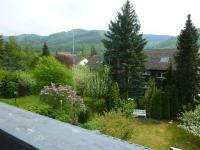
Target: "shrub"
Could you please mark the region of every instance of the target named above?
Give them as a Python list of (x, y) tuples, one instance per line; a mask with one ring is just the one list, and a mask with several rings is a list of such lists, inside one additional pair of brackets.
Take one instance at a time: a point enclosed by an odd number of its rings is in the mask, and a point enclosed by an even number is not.
[(124, 100), (123, 103), (122, 107), (122, 111), (123, 113), (126, 117), (133, 118), (133, 111), (136, 107), (137, 106), (135, 101), (134, 100), (130, 101)]
[(116, 81), (113, 85), (112, 83), (111, 89), (109, 93), (109, 95), (106, 101), (107, 109), (110, 110), (112, 109), (117, 110), (120, 106), (121, 108), (122, 102), (120, 98), (120, 93), (119, 88), (117, 83)]
[(98, 98), (104, 98), (108, 95), (109, 87), (110, 89), (111, 80), (109, 77), (109, 68), (106, 66), (102, 66), (99, 68), (95, 70), (90, 70), (86, 67), (82, 67), (80, 66), (78, 67), (74, 67), (73, 69), (73, 73), (75, 78), (77, 90), (79, 91), (79, 93), (85, 96), (93, 97)]
[(154, 80), (149, 80), (148, 85), (148, 87), (145, 93), (143, 100), (144, 101), (145, 109), (148, 111), (146, 112), (151, 112), (152, 110), (152, 103), (153, 97), (156, 92), (157, 88)]
[(83, 110), (79, 113), (78, 118), (78, 122), (81, 123), (86, 123), (89, 119), (91, 115), (91, 113), (89, 109), (84, 109), (86, 110)]
[(23, 107), (25, 109), (29, 111), (37, 113), (41, 115), (42, 115), (55, 119), (65, 122), (69, 122), (70, 120), (70, 116), (63, 111), (54, 109), (51, 106), (42, 104), (40, 105), (30, 105)]
[(38, 91), (42, 88), (47, 85), (51, 85), (49, 84), (54, 83), (57, 85), (61, 84), (62, 85), (67, 84), (72, 86), (73, 84), (73, 79), (72, 74), (70, 70), (66, 68), (60, 63), (52, 57), (42, 57), (39, 63), (36, 67), (33, 72), (33, 76), (34, 76), (37, 82), (37, 84), (36, 88)]
[(20, 71), (18, 72), (14, 72), (4, 71), (1, 76), (0, 79), (0, 86), (1, 96), (8, 98), (14, 97), (14, 91), (17, 91), (19, 94), (19, 96), (23, 96), (27, 94), (31, 94), (32, 92), (32, 88), (33, 88), (35, 84), (35, 80), (31, 77), (31, 75), (25, 72)]
[(85, 106), (82, 98), (76, 94), (76, 93), (71, 87), (66, 85), (64, 86), (61, 85), (57, 86), (56, 85), (52, 83), (51, 86), (46, 86), (42, 89), (40, 93), (41, 97), (41, 101), (42, 100), (47, 103), (55, 109), (60, 109), (67, 112), (67, 113), (70, 117), (72, 119), (73, 123), (76, 123), (78, 120), (78, 115), (79, 115), (81, 111), (85, 110)]
[(182, 117), (179, 119), (183, 122), (178, 126), (193, 134), (199, 137), (200, 137), (200, 105), (198, 105), (194, 111), (190, 111), (183, 113)]
[(156, 90), (156, 91), (153, 96), (152, 99), (152, 114), (154, 118), (158, 119), (162, 119), (163, 117), (163, 110), (162, 95), (162, 91), (160, 90)]
[(98, 130), (99, 128), (98, 121), (97, 117), (95, 117), (91, 120), (90, 120), (86, 123), (80, 125), (80, 127), (91, 130)]
[(122, 112), (118, 111), (117, 112), (113, 111), (112, 111), (105, 113), (103, 117), (102, 115), (99, 120), (99, 127), (101, 132), (108, 135), (119, 138), (125, 140), (129, 140), (134, 132), (134, 128), (132, 120), (129, 119), (124, 116)]
[(91, 109), (92, 112), (101, 114), (106, 110), (106, 106), (105, 99), (101, 98), (102, 99), (87, 97), (84, 98), (85, 103), (89, 109)]

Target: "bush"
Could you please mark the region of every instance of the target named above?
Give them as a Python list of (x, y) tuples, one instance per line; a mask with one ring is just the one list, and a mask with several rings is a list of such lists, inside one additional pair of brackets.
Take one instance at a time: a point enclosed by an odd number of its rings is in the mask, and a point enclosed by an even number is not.
[(43, 105), (32, 105), (28, 106), (30, 105), (23, 107), (23, 108), (29, 111), (37, 113), (41, 115), (42, 115), (58, 120), (65, 122), (69, 122), (70, 120), (70, 116), (63, 111), (59, 110), (53, 109), (51, 106), (42, 104)]
[(93, 119), (84, 124), (81, 124), (80, 127), (91, 130), (98, 130), (99, 129), (98, 120), (95, 116)]
[(73, 72), (76, 83), (76, 87), (80, 94), (84, 95), (85, 96), (99, 98), (104, 98), (108, 95), (109, 87), (110, 89), (111, 80), (109, 77), (109, 69), (107, 66), (103, 66), (95, 70), (89, 70), (89, 68), (85, 67), (78, 66), (73, 68)]
[(152, 103), (153, 97), (156, 92), (157, 88), (154, 80), (149, 80), (148, 85), (148, 87), (146, 91), (143, 99), (145, 108), (147, 111), (148, 112), (152, 112)]
[(31, 75), (25, 72), (19, 71), (20, 72), (15, 72), (3, 71), (0, 77), (0, 91), (1, 96), (8, 98), (10, 98), (14, 97), (14, 91), (17, 91), (19, 95), (17, 96), (23, 96), (27, 94), (31, 94), (32, 92), (32, 90), (35, 84), (35, 80), (31, 77)]
[(198, 105), (194, 111), (190, 111), (183, 113), (182, 117), (179, 119), (183, 122), (178, 126), (193, 134), (196, 136), (200, 137), (200, 105)]
[(115, 110), (116, 110), (120, 107), (122, 106), (122, 101), (121, 101), (119, 88), (117, 83), (116, 81), (113, 85), (112, 83), (111, 89), (109, 93), (109, 95), (106, 101), (106, 105), (108, 110), (114, 109)]
[(65, 66), (60, 63), (55, 59), (52, 57), (42, 57), (39, 63), (36, 67), (33, 72), (33, 76), (34, 76), (37, 82), (37, 84), (36, 88), (38, 91), (44, 87), (44, 86), (49, 85), (52, 83), (54, 83), (57, 85), (61, 84), (62, 85), (66, 85), (64, 84), (71, 85), (72, 87), (73, 83), (73, 77), (71, 71), (65, 67)]
[(55, 109), (59, 109), (64, 111), (69, 115), (73, 122), (73, 123), (77, 123), (78, 121), (78, 115), (79, 115), (81, 111), (85, 110), (85, 106), (82, 98), (76, 94), (76, 93), (71, 87), (66, 85), (64, 86), (61, 85), (57, 86), (56, 85), (52, 83), (51, 86), (46, 86), (42, 89), (40, 94), (41, 96), (41, 100), (47, 103), (52, 107)]
[(158, 119), (162, 119), (163, 117), (163, 110), (162, 95), (162, 91), (160, 90), (156, 90), (156, 91), (153, 96), (152, 99), (152, 114), (154, 118)]
[(135, 101), (134, 100), (130, 101), (124, 100), (123, 104), (122, 109), (123, 114), (127, 116), (125, 117), (133, 118), (133, 111), (136, 107), (137, 106)]
[(86, 123), (89, 119), (91, 115), (91, 113), (89, 109), (84, 109), (86, 110), (83, 110), (79, 113), (78, 118), (78, 122), (81, 123)]
[(84, 98), (85, 103), (89, 109), (91, 109), (92, 112), (102, 114), (106, 109), (106, 104), (105, 99), (101, 98), (102, 99), (87, 97)]
[(122, 112), (118, 111), (117, 112), (113, 111), (111, 111), (109, 112), (104, 114), (104, 116), (100, 117), (99, 122), (99, 127), (101, 132), (108, 135), (119, 138), (125, 140), (126, 140), (130, 139), (134, 132), (134, 130), (133, 121), (125, 117)]

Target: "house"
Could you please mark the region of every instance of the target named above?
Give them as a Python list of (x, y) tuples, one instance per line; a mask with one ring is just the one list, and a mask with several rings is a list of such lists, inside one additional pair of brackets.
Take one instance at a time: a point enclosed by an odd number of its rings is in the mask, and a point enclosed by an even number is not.
[[(145, 75), (151, 77), (158, 79), (161, 78), (159, 79), (163, 78), (164, 73), (165, 73), (170, 65), (171, 63), (174, 70), (176, 68), (175, 63), (174, 55), (175, 56), (177, 52), (177, 50), (175, 49), (163, 49), (155, 50), (151, 49), (153, 50), (145, 50), (144, 53), (146, 57), (145, 62), (145, 66), (146, 70)], [(103, 63), (103, 55), (94, 55), (94, 56), (90, 58), (87, 64), (88, 67), (94, 68), (98, 66), (98, 65)]]
[(148, 74), (152, 77), (156, 78), (163, 77), (163, 74), (166, 72), (170, 65), (171, 64), (173, 69), (175, 69), (175, 60), (174, 58), (177, 52), (177, 50), (175, 49), (162, 49), (158, 50), (147, 50), (144, 52), (146, 56), (145, 66), (146, 70), (146, 74)]
[(104, 57), (103, 55), (94, 55), (87, 61), (89, 62), (85, 65), (91, 68), (95, 68), (99, 65), (103, 63)]
[(88, 62), (89, 61), (85, 58), (75, 57), (73, 55), (64, 53), (56, 53), (55, 57), (56, 59), (67, 67), (71, 68), (73, 66), (79, 64), (83, 66), (87, 64)]

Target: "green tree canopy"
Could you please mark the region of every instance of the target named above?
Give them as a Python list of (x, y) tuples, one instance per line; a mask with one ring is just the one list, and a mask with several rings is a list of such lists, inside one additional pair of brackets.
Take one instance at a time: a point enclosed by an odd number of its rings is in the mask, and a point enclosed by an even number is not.
[(178, 101), (179, 101), (181, 105), (185, 105), (192, 104), (194, 108), (194, 98), (197, 93), (197, 89), (199, 82), (198, 65), (199, 67), (198, 45), (198, 39), (199, 37), (197, 29), (195, 27), (192, 22), (191, 17), (189, 14), (184, 28), (178, 37), (177, 46), (178, 52), (176, 58), (175, 58), (177, 66), (176, 79), (176, 83), (178, 95)]
[(117, 17), (115, 21), (111, 21), (109, 27), (109, 31), (105, 35), (106, 38), (103, 41), (104, 45), (107, 49), (104, 55), (105, 63), (110, 65), (111, 69), (111, 75), (114, 81), (119, 84), (120, 91), (124, 94), (128, 95), (129, 94), (136, 97), (141, 94), (142, 80), (142, 74), (144, 70), (144, 57), (143, 50), (146, 43), (145, 39), (143, 39), (142, 34), (139, 33), (140, 29), (140, 25), (135, 11), (133, 5), (127, 0), (123, 6), (120, 13), (118, 11)]
[(43, 46), (42, 52), (42, 56), (49, 56), (50, 54), (49, 49), (48, 51), (48, 47), (46, 43), (46, 41)]

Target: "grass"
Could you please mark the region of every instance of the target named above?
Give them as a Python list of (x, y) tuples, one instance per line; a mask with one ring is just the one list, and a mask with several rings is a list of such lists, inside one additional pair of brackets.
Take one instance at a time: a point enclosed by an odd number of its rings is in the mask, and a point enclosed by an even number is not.
[[(177, 123), (170, 124), (166, 121), (157, 121), (150, 119), (137, 119), (137, 120), (133, 122), (134, 126), (134, 131), (135, 131), (129, 140), (134, 143), (148, 147), (149, 147), (155, 150), (169, 150), (170, 145), (171, 146), (176, 147), (185, 150), (199, 150), (200, 148), (200, 139), (196, 137), (195, 137), (190, 134), (179, 128), (177, 128)], [(16, 106), (21, 108), (25, 108), (28, 106), (34, 106), (40, 104), (39, 96), (33, 95), (31, 96), (27, 96), (19, 98), (17, 98), (17, 101)], [(86, 123), (87, 124), (79, 125), (82, 127), (95, 130), (98, 126), (97, 122), (97, 118), (93, 118), (93, 119)], [(13, 105), (15, 105), (15, 103), (14, 99), (0, 99), (0, 101)]]
[(182, 129), (177, 127), (177, 123), (170, 124), (166, 121), (164, 121), (158, 122), (150, 119), (144, 120), (145, 119), (140, 119), (136, 121), (135, 128), (135, 132), (130, 141), (137, 144), (152, 148), (152, 149), (157, 150), (169, 150), (170, 146), (186, 150), (199, 150), (200, 148), (200, 139), (186, 132)]
[(0, 101), (8, 104), (18, 106), (16, 107), (24, 108), (28, 106), (33, 106), (34, 104), (34, 106), (39, 104), (40, 103), (39, 98), (39, 96), (35, 95), (30, 95), (32, 96), (27, 96), (18, 98), (17, 97), (16, 102), (15, 104), (15, 99), (13, 98), (8, 99), (4, 99), (0, 98)]

